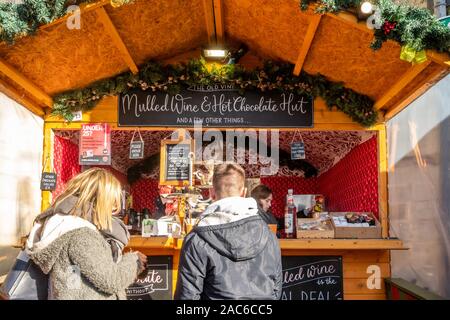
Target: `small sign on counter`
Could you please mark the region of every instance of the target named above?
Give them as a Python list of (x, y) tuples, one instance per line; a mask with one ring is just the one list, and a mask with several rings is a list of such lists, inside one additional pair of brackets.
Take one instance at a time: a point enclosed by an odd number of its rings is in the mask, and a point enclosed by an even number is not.
[(126, 289), (127, 299), (130, 300), (172, 300), (172, 284), (173, 262), (173, 256), (148, 256), (148, 261), (146, 269), (131, 286)]

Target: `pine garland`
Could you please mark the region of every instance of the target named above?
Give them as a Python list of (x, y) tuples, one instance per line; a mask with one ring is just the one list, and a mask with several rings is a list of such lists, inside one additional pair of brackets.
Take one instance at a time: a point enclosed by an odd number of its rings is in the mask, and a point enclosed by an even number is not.
[[(412, 48), (416, 51), (420, 51), (426, 49), (433, 49), (442, 52), (446, 52), (450, 53), (450, 28), (439, 22), (426, 8), (419, 8), (403, 4), (396, 4), (389, 0), (376, 0), (372, 2), (380, 9), (379, 25), (383, 26), (387, 23), (395, 26), (394, 28), (384, 29), (375, 29), (374, 35), (374, 39), (371, 45), (372, 49), (376, 50), (380, 48), (384, 42), (390, 39), (399, 43), (403, 46), (406, 45)], [(318, 0), (318, 5), (315, 12), (322, 13), (330, 12), (335, 13), (352, 8), (356, 8), (364, 1), (360, 0)], [(313, 0), (300, 0), (300, 8), (305, 11)]]
[(346, 114), (353, 120), (364, 126), (371, 126), (377, 121), (377, 113), (373, 108), (374, 102), (368, 97), (345, 87), (340, 83), (331, 82), (321, 75), (311, 75), (304, 72), (298, 77), (293, 75), (293, 64), (278, 63), (267, 61), (263, 68), (247, 71), (240, 66), (231, 64), (220, 67), (209, 67), (203, 58), (192, 60), (185, 64), (170, 65), (164, 66), (156, 62), (151, 61), (142, 66), (138, 74), (134, 75), (130, 72), (126, 72), (111, 78), (99, 81), (85, 88), (66, 92), (54, 97), (53, 115), (61, 116), (69, 121), (73, 118), (72, 112), (80, 110), (85, 111), (91, 110), (104, 96), (114, 96), (123, 93), (132, 88), (139, 88), (143, 90), (162, 91), (174, 94), (180, 91), (183, 86), (202, 84), (206, 85), (215, 83), (232, 84), (239, 88), (241, 94), (248, 90), (292, 92), (311, 95), (315, 97), (323, 97), (329, 109), (336, 108)]
[[(35, 33), (37, 29), (40, 25), (47, 24), (66, 15), (68, 6), (73, 5), (79, 5), (83, 3), (89, 3), (96, 0), (22, 0), (22, 3), (16, 3), (4, 1), (0, 3), (0, 41), (5, 41), (10, 44), (13, 44), (15, 39)], [(110, 0), (113, 7), (131, 2), (133, 0)]]

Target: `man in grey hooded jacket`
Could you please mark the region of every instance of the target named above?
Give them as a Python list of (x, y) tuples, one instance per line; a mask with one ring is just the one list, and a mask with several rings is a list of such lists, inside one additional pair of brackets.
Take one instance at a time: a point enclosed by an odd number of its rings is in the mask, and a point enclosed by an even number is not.
[(215, 202), (210, 205), (201, 216), (198, 224), (188, 235), (184, 240), (179, 265), (175, 299), (193, 300), (204, 299), (256, 299), (260, 300), (279, 299), (281, 295), (282, 277), (281, 254), (277, 238), (258, 214), (258, 207), (256, 201), (252, 198), (243, 198), (245, 191), (245, 172), (238, 164), (220, 164), (215, 169), (213, 179)]

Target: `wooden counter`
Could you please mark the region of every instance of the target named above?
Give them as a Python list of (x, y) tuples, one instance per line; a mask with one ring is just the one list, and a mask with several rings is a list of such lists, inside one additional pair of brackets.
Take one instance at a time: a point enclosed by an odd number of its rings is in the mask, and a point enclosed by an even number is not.
[[(403, 247), (403, 241), (396, 239), (280, 239), (280, 246), (283, 256), (342, 256), (344, 287), (344, 299), (354, 300), (363, 299), (386, 299), (386, 295), (384, 281), (381, 281), (381, 286), (377, 289), (369, 289), (367, 285), (367, 278), (371, 276), (370, 269), (376, 267), (379, 271), (379, 276), (383, 279), (391, 276), (390, 259), (390, 250), (408, 250)], [(133, 250), (138, 250), (149, 256), (169, 255), (173, 256), (173, 292), (175, 291), (179, 261), (179, 256), (183, 240), (165, 237), (155, 237), (145, 238), (138, 236), (132, 236), (126, 251)]]

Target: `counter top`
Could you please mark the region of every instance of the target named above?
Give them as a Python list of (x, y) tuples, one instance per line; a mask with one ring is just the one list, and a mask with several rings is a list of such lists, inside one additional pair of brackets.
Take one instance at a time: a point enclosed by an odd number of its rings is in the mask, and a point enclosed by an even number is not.
[[(405, 250), (409, 249), (403, 246), (403, 242), (398, 239), (280, 239), (279, 241), (281, 250), (322, 250)], [(147, 248), (179, 250), (182, 245), (182, 239), (176, 239), (169, 237), (150, 237), (146, 238), (139, 236), (132, 236), (128, 245), (129, 248)]]

